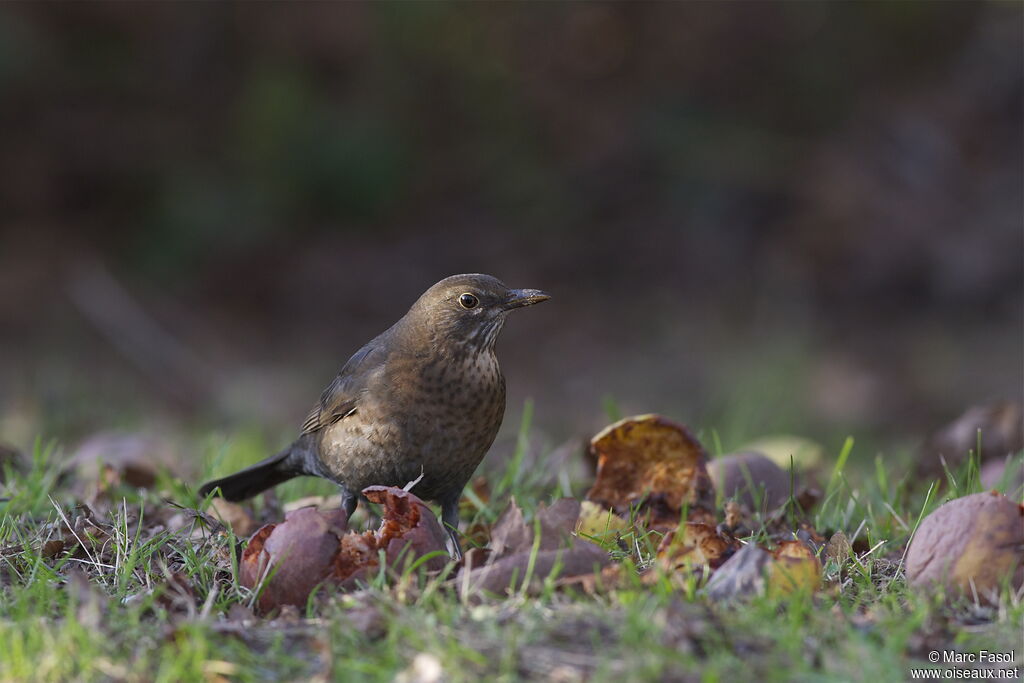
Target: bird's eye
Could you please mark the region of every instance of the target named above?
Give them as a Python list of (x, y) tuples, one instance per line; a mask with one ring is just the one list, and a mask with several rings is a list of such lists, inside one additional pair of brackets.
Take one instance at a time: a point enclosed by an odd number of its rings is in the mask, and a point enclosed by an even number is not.
[(459, 302), (462, 307), (466, 309), (474, 309), (479, 303), (479, 298), (470, 293), (463, 293), (459, 298)]

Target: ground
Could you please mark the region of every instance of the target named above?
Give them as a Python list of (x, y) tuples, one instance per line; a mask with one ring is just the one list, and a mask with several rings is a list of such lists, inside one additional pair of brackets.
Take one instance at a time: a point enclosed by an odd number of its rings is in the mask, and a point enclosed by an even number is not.
[[(95, 472), (65, 468), (59, 445), (39, 441), (26, 467), (6, 466), (0, 545), (0, 680), (406, 680), (817, 680), (910, 681), (913, 667), (929, 667), (929, 652), (1014, 652), (1019, 668), (1024, 607), (1020, 593), (1006, 587), (994, 606), (909, 589), (902, 562), (907, 541), (921, 519), (944, 501), (981, 490), (968, 465), (924, 487), (906, 472), (909, 453), (880, 457), (873, 467), (855, 467), (854, 442), (825, 460), (821, 499), (804, 521), (826, 538), (840, 530), (854, 541), (852, 558), (824, 562), (819, 589), (757, 595), (734, 601), (710, 599), (701, 589), (700, 573), (662, 571), (653, 558), (660, 535), (636, 525), (605, 542), (626, 569), (614, 585), (562, 585), (551, 576), (504, 595), (466, 596), (443, 575), (377, 573), (365, 586), (347, 593), (318, 590), (303, 609), (288, 608), (262, 616), (254, 613), (255, 596), (238, 581), (238, 552), (246, 541), (205, 513), (194, 482), (161, 471), (144, 489), (131, 483), (146, 475), (120, 465)], [(540, 473), (526, 454), (530, 431), (526, 422), (516, 455), (484, 468), (487, 496), (471, 495), (463, 508), (463, 528), (488, 527), (514, 496), (529, 523), (539, 505), (568, 494), (581, 498), (591, 482), (559, 480)], [(201, 434), (190, 442), (203, 453), (204, 475), (224, 472), (263, 456), (264, 443), (240, 437), (217, 442)], [(280, 520), (282, 501), (332, 493), (325, 481), (292, 481), (246, 508), (256, 521)], [(358, 512), (355, 527), (376, 523)], [(763, 530), (754, 529), (746, 540), (763, 539)]]

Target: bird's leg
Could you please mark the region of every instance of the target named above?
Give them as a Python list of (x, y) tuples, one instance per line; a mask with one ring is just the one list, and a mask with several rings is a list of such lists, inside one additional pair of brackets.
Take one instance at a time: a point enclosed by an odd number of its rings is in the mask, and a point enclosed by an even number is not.
[(458, 536), (459, 516), (458, 509), (459, 497), (442, 502), (442, 522), (451, 540), (453, 549), (452, 556), (457, 560), (462, 559), (462, 552)]
[(349, 491), (348, 487), (342, 486), (341, 488), (342, 502), (342, 507), (346, 513), (346, 514), (349, 521), (357, 508), (358, 500), (358, 496)]

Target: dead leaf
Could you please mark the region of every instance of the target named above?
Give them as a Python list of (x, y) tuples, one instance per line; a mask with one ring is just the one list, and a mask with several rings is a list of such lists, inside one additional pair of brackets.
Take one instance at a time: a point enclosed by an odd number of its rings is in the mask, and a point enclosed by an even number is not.
[(714, 572), (702, 592), (713, 601), (725, 602), (761, 594), (765, 591), (765, 578), (766, 568), (772, 561), (771, 554), (755, 544), (749, 544), (744, 546)]
[(825, 450), (819, 443), (803, 437), (791, 435), (774, 435), (763, 437), (744, 445), (739, 452), (757, 452), (762, 454), (783, 470), (790, 470), (791, 462), (798, 472), (806, 473), (818, 471), (825, 465)]
[(578, 588), (588, 595), (593, 596), (603, 594), (616, 589), (625, 584), (625, 570), (622, 564), (618, 563), (607, 564), (601, 571), (560, 578), (555, 583), (561, 588)]
[(61, 553), (65, 548), (65, 541), (62, 539), (50, 539), (42, 544), (40, 548), (40, 555), (44, 558), (51, 559)]
[(943, 586), (953, 594), (971, 597), (976, 593), (982, 601), (994, 601), (1003, 581), (1010, 580), (1015, 589), (1024, 585), (1024, 507), (995, 492), (985, 492), (954, 499), (942, 505), (924, 519), (916, 531), (906, 555), (906, 572), (909, 585), (925, 587)]
[(181, 456), (177, 445), (168, 439), (157, 435), (110, 432), (101, 432), (86, 439), (78, 446), (65, 465), (63, 475), (75, 477), (76, 488), (98, 487), (103, 493), (111, 486), (122, 483), (139, 488), (150, 488), (155, 484), (158, 471), (163, 468), (180, 475)]
[(536, 518), (539, 523), (541, 535), (540, 550), (551, 550), (563, 547), (568, 543), (570, 543), (581, 512), (581, 503), (576, 499), (564, 497), (557, 500), (549, 506), (542, 502), (536, 511)]
[(841, 567), (850, 558), (852, 551), (852, 546), (847, 536), (841, 531), (836, 531), (829, 540), (825, 548), (825, 560)]
[(572, 577), (591, 574), (610, 563), (608, 554), (596, 545), (581, 541), (566, 549), (540, 551), (536, 553), (524, 552), (513, 554), (479, 568), (461, 571), (453, 581), (455, 587), (469, 597), (487, 593), (502, 596), (523, 588), (526, 583), (533, 590), (547, 578)]
[(383, 517), (379, 530), (360, 533), (348, 532), (348, 520), (343, 510), (323, 510), (304, 508), (288, 514), (283, 523), (266, 525), (255, 533), (243, 553), (239, 574), (242, 584), (251, 589), (262, 588), (257, 604), (263, 612), (286, 605), (304, 607), (311, 592), (325, 581), (346, 590), (353, 587), (379, 566), (379, 552), (383, 550), (386, 565), (393, 570), (400, 571), (409, 564), (429, 555), (421, 564), (428, 570), (441, 570), (449, 561), (445, 549), (447, 537), (431, 510), (416, 496), (399, 488), (374, 486), (364, 489), (362, 493), (370, 501), (382, 505)]
[(287, 515), (284, 522), (262, 526), (252, 537), (243, 553), (239, 568), (239, 581), (248, 588), (261, 591), (257, 605), (265, 612), (282, 605), (304, 606), (311, 591), (332, 573), (332, 562), (337, 554), (340, 540), (347, 530), (347, 516), (343, 510), (321, 511), (311, 508), (302, 508)]
[(713, 521), (714, 491), (707, 470), (707, 454), (699, 442), (682, 426), (656, 415), (643, 415), (625, 419), (610, 425), (592, 439), (590, 447), (598, 462), (597, 479), (585, 498), (595, 503), (615, 509), (618, 514), (626, 516), (634, 506), (643, 514), (649, 514), (651, 526), (665, 528), (677, 525), (684, 505), (688, 507), (691, 521)]
[(1003, 401), (985, 405), (972, 407), (951, 423), (931, 435), (920, 449), (918, 456), (918, 473), (927, 479), (944, 478), (945, 468), (954, 469), (967, 460), (969, 452), (978, 450), (979, 438), (981, 443), (980, 460), (1001, 459), (1009, 455), (1015, 455), (1024, 449), (1024, 407), (1020, 402)]
[(739, 548), (739, 543), (733, 539), (722, 536), (714, 526), (705, 523), (687, 522), (679, 527), (675, 533), (664, 536), (656, 554), (660, 565), (666, 571), (687, 573), (708, 568), (714, 569), (724, 564)]
[(993, 459), (983, 464), (979, 472), (979, 479), (983, 488), (990, 490), (997, 490), (1013, 497), (1019, 502), (1024, 494), (1024, 457), (1019, 456), (1010, 456), (1000, 459)]
[(754, 451), (747, 451), (722, 456), (711, 460), (708, 466), (709, 474), (717, 490), (727, 499), (734, 499), (753, 510), (774, 510), (787, 501), (794, 485), (791, 475), (762, 453)]
[(772, 553), (772, 562), (768, 564), (767, 587), (769, 594), (787, 595), (800, 591), (813, 592), (821, 585), (821, 566), (817, 557), (806, 544), (798, 540), (790, 540), (780, 543)]
[(713, 572), (703, 591), (710, 599), (717, 601), (730, 601), (767, 593), (781, 596), (803, 591), (811, 592), (820, 586), (821, 576), (821, 566), (816, 556), (805, 544), (797, 540), (788, 540), (780, 543), (775, 550), (770, 552), (753, 543), (744, 546)]
[(754, 528), (754, 523), (749, 508), (740, 504), (735, 501), (726, 501), (723, 507), (724, 513), (724, 520), (721, 526), (721, 529), (733, 536), (745, 536), (750, 534), (750, 529)]
[(233, 531), (236, 536), (245, 537), (252, 533), (256, 525), (255, 521), (245, 508), (241, 505), (230, 502), (220, 497), (211, 498), (210, 504), (207, 509), (208, 514), (219, 520)]
[(435, 555), (422, 564), (429, 570), (442, 570), (449, 561), (446, 549), (448, 537), (429, 506), (412, 493), (394, 487), (372, 486), (363, 490), (363, 494), (369, 501), (383, 506), (383, 519), (375, 537), (376, 548), (385, 550), (388, 566), (401, 570), (403, 564), (433, 553)]
[[(570, 498), (562, 498), (548, 506), (541, 502), (535, 516), (541, 534), (539, 550), (555, 550), (572, 544), (574, 531), (580, 516), (580, 502)], [(535, 540), (535, 524), (527, 524), (517, 503), (513, 498), (494, 526), (491, 533), (490, 548), (494, 559), (532, 550)]]
[(602, 540), (611, 534), (617, 534), (622, 531), (629, 528), (629, 524), (615, 513), (613, 509), (601, 506), (591, 501), (587, 500), (582, 502), (576, 528), (577, 535), (584, 538), (589, 537)]
[(490, 547), (494, 558), (499, 558), (514, 553), (528, 550), (532, 547), (533, 539), (533, 530), (527, 527), (523, 513), (513, 497), (494, 525), (491, 532)]

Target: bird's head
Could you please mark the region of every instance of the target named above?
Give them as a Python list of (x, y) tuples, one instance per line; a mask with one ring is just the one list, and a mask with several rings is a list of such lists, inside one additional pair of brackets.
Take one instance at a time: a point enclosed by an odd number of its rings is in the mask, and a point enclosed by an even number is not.
[(544, 292), (534, 289), (511, 289), (494, 277), (483, 274), (462, 274), (445, 278), (431, 287), (419, 298), (410, 311), (420, 323), (429, 327), (434, 334), (448, 342), (467, 344), (480, 350), (492, 348), (509, 311), (545, 301), (551, 297)]

